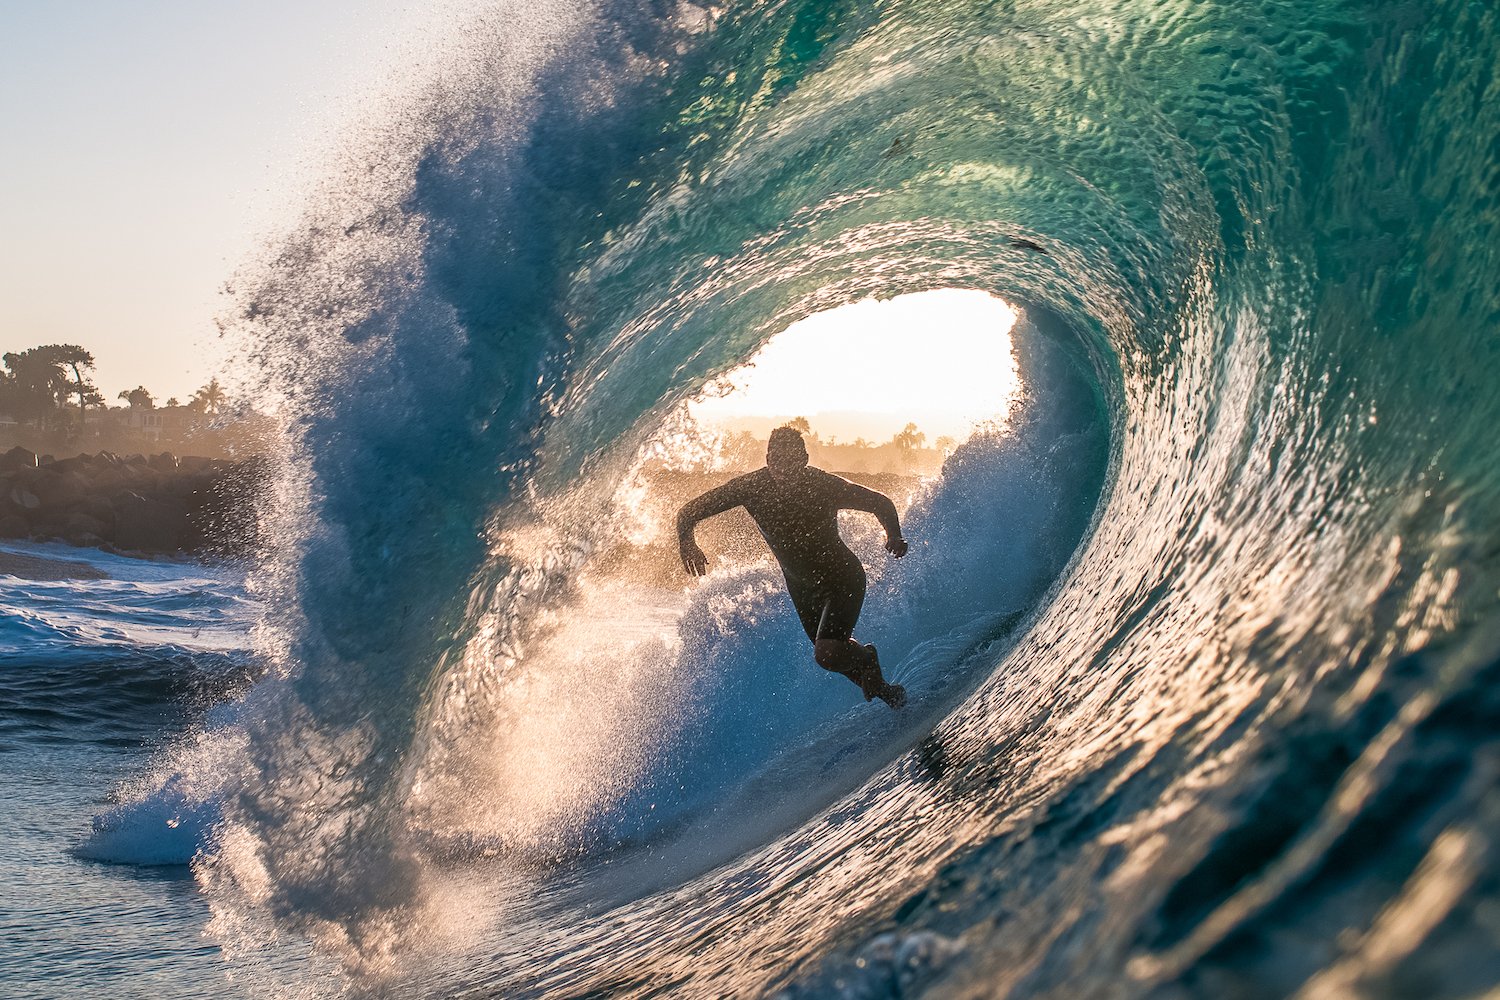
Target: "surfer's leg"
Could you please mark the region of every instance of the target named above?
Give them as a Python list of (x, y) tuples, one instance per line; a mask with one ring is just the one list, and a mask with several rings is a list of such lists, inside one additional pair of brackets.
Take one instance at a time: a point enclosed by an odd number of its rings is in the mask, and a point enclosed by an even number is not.
[(814, 660), (824, 669), (844, 675), (861, 688), (866, 700), (876, 696), (885, 685), (878, 662), (867, 650), (852, 639), (836, 639), (822, 638), (814, 642)]
[(895, 708), (901, 707), (905, 700), (904, 688), (889, 683), (884, 679), (878, 657), (873, 646), (861, 645), (852, 638), (841, 640), (823, 638), (814, 643), (814, 658), (823, 668), (846, 676), (859, 687), (866, 700), (878, 697)]
[(814, 660), (824, 669), (844, 675), (859, 687), (867, 700), (878, 697), (895, 707), (900, 705), (892, 699), (893, 692), (904, 698), (902, 688), (885, 683), (873, 647), (862, 646), (852, 638), (852, 631), (861, 609), (866, 587), (864, 568), (851, 555), (850, 564), (832, 581), (813, 583), (788, 573), (787, 580), (789, 592), (804, 628), (814, 647)]
[(874, 673), (884, 687), (875, 695), (887, 703), (892, 709), (899, 709), (905, 706), (906, 700), (906, 692), (904, 686), (895, 683), (885, 682), (880, 667), (876, 647), (872, 644), (865, 644), (862, 648), (867, 651), (874, 664)]
[(844, 675), (860, 687), (867, 700), (876, 695), (882, 682), (870, 680), (865, 665), (868, 657), (861, 646), (854, 642), (845, 623), (846, 616), (836, 607), (837, 599), (824, 590), (806, 586), (788, 576), (789, 592), (808, 638), (814, 643), (814, 660), (824, 669)]
[[(905, 702), (904, 688), (888, 683), (883, 676), (877, 653), (873, 645), (861, 645), (850, 634), (853, 616), (846, 613), (835, 617), (825, 606), (822, 625), (814, 640), (814, 657), (817, 663), (825, 669), (842, 674), (858, 686), (866, 701), (878, 697), (894, 708), (900, 708)], [(830, 626), (829, 620), (837, 618), (839, 623)]]
[(859, 687), (866, 700), (878, 697), (892, 704), (892, 687), (883, 678), (874, 648), (861, 645), (851, 637), (865, 597), (866, 581), (863, 567), (851, 556), (848, 565), (825, 582), (816, 596), (817, 620), (808, 632), (814, 643), (814, 659), (822, 668), (844, 675)]

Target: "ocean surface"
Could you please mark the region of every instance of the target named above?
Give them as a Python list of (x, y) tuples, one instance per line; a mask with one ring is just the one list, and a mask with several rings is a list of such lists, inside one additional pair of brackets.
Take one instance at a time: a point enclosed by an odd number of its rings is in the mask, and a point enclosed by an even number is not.
[[(362, 113), (301, 220), (236, 273), (228, 329), (285, 419), (284, 471), (263, 512), (277, 547), (262, 565), (233, 571), (86, 556), (114, 579), (42, 584), (0, 576), (0, 996), (1448, 998), (1492, 996), (1500, 984), (1500, 203), (1500, 25), (1487, 2), (963, 2), (535, 3), (476, 6), (410, 60), (411, 85)], [(894, 714), (812, 667), (771, 567), (723, 561), (701, 585), (665, 587), (619, 571), (618, 540), (660, 538), (638, 461), (678, 405), (800, 317), (847, 302), (946, 287), (984, 290), (1014, 303), (1023, 401), (1007, 423), (962, 445), (906, 513), (913, 553), (891, 564), (865, 521), (845, 529), (873, 571), (861, 632), (913, 697)]]

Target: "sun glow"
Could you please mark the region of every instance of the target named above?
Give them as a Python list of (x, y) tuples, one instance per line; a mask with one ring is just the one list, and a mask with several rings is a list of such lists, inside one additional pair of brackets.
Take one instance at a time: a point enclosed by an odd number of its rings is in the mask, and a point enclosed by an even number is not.
[(710, 427), (764, 433), (777, 423), (802, 415), (822, 438), (886, 440), (912, 422), (933, 439), (944, 436), (962, 440), (981, 422), (1003, 420), (1021, 386), (1009, 334), (1017, 318), (1016, 309), (997, 297), (975, 290), (946, 289), (905, 295), (885, 301), (870, 300), (814, 314), (774, 337), (745, 365), (728, 373), (704, 397), (688, 404), (693, 419)]

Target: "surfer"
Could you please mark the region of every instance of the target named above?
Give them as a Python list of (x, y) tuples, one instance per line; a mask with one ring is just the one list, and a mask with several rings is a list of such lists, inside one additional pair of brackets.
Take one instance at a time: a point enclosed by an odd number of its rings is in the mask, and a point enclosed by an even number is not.
[(824, 669), (846, 676), (860, 688), (866, 701), (878, 697), (897, 710), (906, 703), (904, 687), (884, 681), (875, 646), (859, 644), (852, 635), (866, 592), (866, 575), (860, 560), (843, 542), (837, 529), (837, 512), (843, 508), (873, 513), (886, 531), (885, 549), (898, 559), (908, 552), (894, 503), (887, 496), (810, 466), (805, 441), (796, 429), (784, 426), (774, 429), (769, 439), (765, 467), (736, 478), (686, 503), (677, 515), (681, 561), (688, 574), (703, 576), (708, 559), (694, 539), (694, 527), (701, 521), (742, 505), (750, 514), (781, 567), (793, 604), (814, 649), (814, 660)]

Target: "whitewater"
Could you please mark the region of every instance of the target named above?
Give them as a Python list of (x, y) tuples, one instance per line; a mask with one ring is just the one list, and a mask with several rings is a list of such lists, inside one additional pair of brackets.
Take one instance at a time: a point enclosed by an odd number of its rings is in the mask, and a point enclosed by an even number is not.
[[(285, 426), (281, 473), (261, 515), (276, 549), (253, 568), (212, 569), (87, 556), (113, 580), (41, 583), (0, 576), (0, 833), (13, 901), (0, 911), (0, 994), (201, 996), (1478, 997), (1500, 989), (1500, 502), (1499, 290), (1500, 26), (1487, 4), (1244, 0), (761, 2), (716, 6), (624, 1), (491, 4), (460, 15), (408, 90), (367, 114), (293, 227), (235, 275), (228, 329)], [(845, 535), (874, 570), (862, 625), (913, 702), (892, 714), (812, 666), (772, 566), (730, 560), (700, 585), (649, 586), (610, 563), (612, 543), (667, 531), (642, 500), (641, 455), (681, 444), (671, 414), (798, 319), (843, 304), (941, 288), (985, 291), (1013, 304), (1021, 399), (1009, 420), (964, 442), (905, 510), (911, 555), (885, 564), (872, 525), (850, 522)]]

